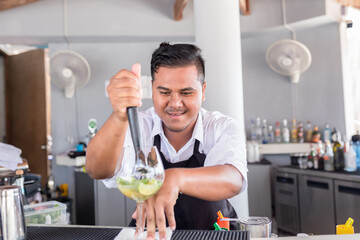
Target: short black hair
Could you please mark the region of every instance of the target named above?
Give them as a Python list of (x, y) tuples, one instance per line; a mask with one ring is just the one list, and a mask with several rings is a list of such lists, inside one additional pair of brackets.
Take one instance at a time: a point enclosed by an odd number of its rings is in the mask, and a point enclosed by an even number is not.
[(201, 54), (201, 49), (194, 45), (190, 44), (175, 44), (171, 45), (170, 43), (166, 42), (162, 42), (159, 47), (153, 52), (151, 62), (151, 73), (152, 81), (155, 80), (154, 76), (157, 71), (160, 67), (180, 67), (192, 65), (195, 65), (198, 73), (198, 79), (203, 85), (205, 77), (205, 65), (204, 60)]

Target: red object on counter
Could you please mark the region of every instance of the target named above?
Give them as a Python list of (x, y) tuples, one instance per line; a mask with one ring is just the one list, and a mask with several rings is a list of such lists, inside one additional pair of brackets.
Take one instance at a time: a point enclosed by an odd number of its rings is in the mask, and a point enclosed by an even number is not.
[(217, 220), (217, 224), (221, 227), (219, 228), (224, 228), (228, 230), (230, 230), (230, 222), (228, 221), (223, 221), (225, 220), (220, 221), (220, 219), (227, 219), (225, 216), (224, 218), (221, 212), (222, 211), (218, 211), (217, 213), (218, 217)]

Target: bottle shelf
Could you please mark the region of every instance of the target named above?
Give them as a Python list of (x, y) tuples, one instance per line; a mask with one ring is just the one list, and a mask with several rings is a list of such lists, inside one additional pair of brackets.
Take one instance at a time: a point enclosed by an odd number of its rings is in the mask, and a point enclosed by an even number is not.
[(280, 143), (278, 144), (259, 144), (259, 148), (260, 154), (264, 155), (265, 154), (290, 154), (303, 153), (308, 154), (311, 150), (311, 143)]

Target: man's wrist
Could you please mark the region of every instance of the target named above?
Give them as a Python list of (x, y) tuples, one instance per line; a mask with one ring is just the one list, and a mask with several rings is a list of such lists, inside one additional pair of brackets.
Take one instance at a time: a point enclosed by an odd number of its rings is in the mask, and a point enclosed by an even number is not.
[(128, 122), (128, 120), (126, 112), (122, 113), (122, 112), (115, 113), (117, 112), (113, 112), (111, 115), (111, 118), (115, 119), (113, 120), (120, 124), (124, 124)]
[[(167, 169), (165, 172), (165, 179), (166, 181), (171, 181), (171, 185), (175, 188), (177, 189), (178, 193), (182, 193), (185, 184), (184, 182), (184, 178), (182, 175), (184, 169), (180, 168), (170, 168), (172, 169)], [(167, 177), (169, 179), (167, 180), (166, 179)]]

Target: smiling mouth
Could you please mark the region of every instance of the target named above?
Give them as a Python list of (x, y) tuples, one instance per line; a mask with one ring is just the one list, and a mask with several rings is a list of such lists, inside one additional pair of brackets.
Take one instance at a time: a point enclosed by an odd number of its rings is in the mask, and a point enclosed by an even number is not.
[(167, 114), (173, 117), (178, 117), (184, 114), (186, 112), (168, 112)]
[(169, 115), (170, 117), (175, 118), (179, 117), (183, 115), (187, 112), (185, 109), (175, 109), (177, 110), (173, 109), (170, 109), (166, 111), (165, 109), (165, 113)]

